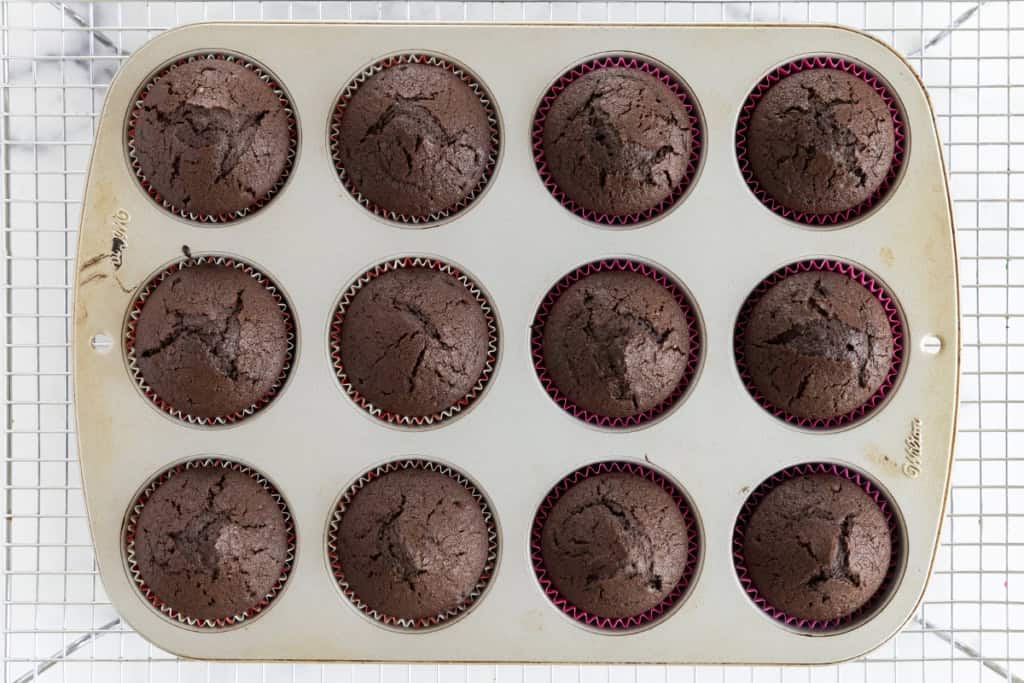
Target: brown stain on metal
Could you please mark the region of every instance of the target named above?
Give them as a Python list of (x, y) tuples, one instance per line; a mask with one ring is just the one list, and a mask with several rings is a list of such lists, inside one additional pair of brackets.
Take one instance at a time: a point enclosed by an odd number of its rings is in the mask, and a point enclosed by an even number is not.
[(104, 273), (96, 273), (83, 280), (79, 281), (79, 286), (82, 287), (91, 283), (98, 280), (104, 279), (109, 276)]
[[(86, 427), (87, 436), (83, 436), (83, 459), (92, 464), (105, 463), (113, 463), (116, 457), (117, 450), (114, 446), (113, 435), (117, 432), (113, 413), (107, 401), (99, 400), (93, 401), (83, 401), (78, 413)], [(98, 375), (89, 375), (97, 380), (93, 396), (103, 396), (104, 388), (101, 384)]]
[(895, 460), (875, 446), (870, 446), (865, 453), (867, 459), (893, 471), (899, 471), (900, 467), (900, 463), (896, 462)]
[(134, 293), (136, 286), (128, 286), (124, 284), (119, 275), (116, 272), (114, 275), (114, 280), (117, 284), (123, 293), (130, 294)]
[(95, 209), (103, 214), (107, 214), (109, 211), (108, 206), (113, 203), (114, 187), (114, 183), (108, 179), (95, 181), (90, 188), (89, 202)]
[(111, 257), (111, 254), (104, 252), (93, 257), (83, 262), (80, 267), (80, 271), (84, 271), (102, 262), (102, 261)]
[(544, 628), (543, 624), (542, 613), (537, 610), (530, 610), (523, 615), (523, 626), (527, 631), (542, 632)]

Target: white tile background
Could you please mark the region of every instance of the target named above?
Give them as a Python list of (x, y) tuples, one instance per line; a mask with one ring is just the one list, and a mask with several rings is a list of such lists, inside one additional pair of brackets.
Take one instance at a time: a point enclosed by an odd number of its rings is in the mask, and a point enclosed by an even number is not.
[[(327, 681), (345, 683), (642, 683), (867, 681), (987, 682), (1024, 680), (1024, 0), (976, 2), (863, 0), (834, 2), (697, 2), (523, 3), (401, 2), (33, 3), (2, 0), (0, 222), (3, 234), (3, 406), (6, 414), (0, 496), (3, 507), (2, 681)], [(244, 665), (183, 662), (151, 646), (118, 622), (95, 572), (76, 462), (68, 357), (70, 297), (79, 207), (93, 129), (109, 81), (124, 57), (163, 28), (213, 18), (251, 18), (428, 20), (835, 21), (868, 30), (904, 52), (930, 88), (946, 149), (955, 204), (961, 270), (964, 344), (959, 433), (951, 499), (935, 574), (919, 614), (900, 635), (864, 660), (831, 667), (652, 667), (323, 665), (288, 664)], [(51, 666), (47, 660), (66, 649), (75, 650)]]

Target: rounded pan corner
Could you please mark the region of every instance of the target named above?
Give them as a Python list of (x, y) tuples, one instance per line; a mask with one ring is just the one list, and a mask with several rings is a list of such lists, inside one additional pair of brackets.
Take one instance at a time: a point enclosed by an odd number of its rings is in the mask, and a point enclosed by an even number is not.
[(858, 660), (865, 657), (883, 646), (900, 633), (903, 628), (911, 619), (916, 611), (918, 603), (913, 608), (904, 619), (901, 619), (896, 627), (885, 632), (886, 634), (871, 641), (871, 645), (859, 647), (853, 652), (836, 659), (832, 659), (822, 664), (840, 664)]
[(912, 77), (918, 89), (925, 99), (934, 117), (934, 109), (927, 89), (919, 73), (913, 67), (904, 55), (897, 50), (888, 42), (864, 30), (839, 24), (830, 23), (825, 25), (829, 28), (858, 36), (858, 38), (874, 44), (880, 47), (892, 57), (896, 59)]
[[(253, 22), (213, 20), (203, 20), (172, 27), (161, 32), (148, 40), (129, 54), (125, 60), (121, 62), (110, 83), (107, 93), (114, 92), (122, 86), (121, 82), (128, 67), (148, 59), (148, 55), (155, 51), (159, 52), (164, 44), (169, 42), (173, 46), (180, 45), (179, 35), (206, 28), (221, 26), (222, 27), (241, 26)], [(156, 60), (155, 65), (168, 60), (173, 54), (177, 54), (182, 51), (172, 47), (170, 56)], [(111, 101), (109, 94), (104, 102), (104, 108)]]
[[(122, 82), (125, 78), (126, 71), (137, 62), (145, 61), (148, 54), (159, 49), (162, 44), (168, 41), (174, 42), (178, 34), (188, 31), (199, 24), (193, 23), (171, 28), (151, 38), (128, 55), (127, 59), (120, 63), (109, 85), (108, 93), (116, 91), (123, 86)], [(109, 93), (104, 102), (104, 110), (101, 114), (101, 121), (107, 114), (105, 110), (111, 100)]]
[[(175, 643), (173, 638), (166, 637), (172, 632), (157, 625), (147, 623), (145, 616), (139, 614), (140, 611), (125, 603), (130, 601), (141, 600), (141, 596), (133, 589), (128, 591), (107, 591), (108, 598), (121, 624), (125, 625), (138, 634), (149, 643), (177, 657), (182, 657), (193, 660), (197, 656), (184, 651)], [(100, 572), (101, 580), (103, 575), (102, 568)]]
[[(890, 43), (867, 31), (850, 26), (832, 22), (813, 22), (811, 23), (792, 23), (750, 24), (750, 26), (757, 27), (784, 28), (799, 30), (810, 28), (816, 28), (854, 36), (856, 40), (861, 40), (870, 45), (879, 47), (890, 56), (896, 59), (913, 78), (921, 94), (925, 97), (930, 109), (934, 110), (926, 87), (921, 77), (902, 53), (895, 49)], [(734, 24), (722, 24), (722, 26), (737, 26)]]

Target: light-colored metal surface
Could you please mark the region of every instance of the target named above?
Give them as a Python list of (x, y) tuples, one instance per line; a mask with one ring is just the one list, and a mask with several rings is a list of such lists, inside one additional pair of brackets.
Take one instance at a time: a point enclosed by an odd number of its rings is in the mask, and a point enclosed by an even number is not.
[[(935, 549), (951, 455), (959, 338), (952, 225), (938, 141), (925, 93), (910, 68), (882, 43), (854, 30), (823, 26), (528, 25), (280, 23), (197, 24), (160, 36), (135, 52), (111, 85), (97, 132), (80, 227), (73, 350), (76, 411), (84, 488), (103, 586), (123, 617), (150, 640), (176, 653), (202, 658), (367, 660), (708, 663), (833, 662), (859, 656), (883, 642), (910, 618), (924, 589)], [(501, 161), (489, 192), (456, 220), (429, 230), (387, 229), (339, 189), (322, 132), (344, 80), (378, 57), (405, 49), (437, 49), (469, 66), (493, 95), (505, 128)], [(340, 490), (381, 461), (411, 455), (442, 458), (475, 479), (490, 499), (502, 534), (501, 559), (487, 594), (465, 618), (437, 631), (413, 635), (380, 629), (339, 599), (325, 566), (323, 528)], [(682, 73), (704, 113), (701, 175), (685, 200), (650, 225), (634, 230), (597, 229), (557, 206), (538, 179), (527, 135), (538, 97), (561, 70), (589, 54), (616, 50), (650, 55)], [(182, 252), (185, 243), (193, 254), (226, 253), (250, 260), (286, 293), (299, 329), (297, 358), (282, 394), (259, 413), (228, 429), (200, 429), (169, 418), (140, 397), (119, 349), (94, 349), (94, 335), (119, 336), (137, 289)], [(221, 228), (184, 224), (141, 192), (123, 152), (124, 116), (146, 76), (172, 59), (214, 44), (267, 65), (289, 92), (302, 129), (295, 175), (271, 204), (238, 224)], [(503, 331), (501, 358), (486, 394), (461, 418), (431, 431), (399, 430), (369, 421), (334, 385), (325, 330), (338, 294), (372, 263), (394, 255), (427, 253), (453, 261), (487, 290)], [(125, 513), (146, 481), (174, 461), (206, 454), (242, 459), (273, 481), (291, 508), (299, 539), (289, 583), (267, 612), (238, 629), (210, 636), (173, 623), (142, 600), (124, 568), (121, 531)], [(575, 468), (610, 457), (649, 461), (685, 486), (702, 526), (702, 570), (679, 610), (652, 628), (621, 638), (581, 628), (555, 609), (539, 589), (526, 551), (534, 509), (553, 484)], [(544, 395), (531, 367), (528, 331), (539, 300), (564, 273), (602, 257), (633, 256), (657, 263), (687, 286), (703, 320), (703, 367), (683, 405), (652, 426), (621, 434), (597, 429), (571, 419)], [(850, 226), (832, 230), (805, 229), (781, 220), (751, 196), (735, 166), (735, 115), (752, 85), (773, 65), (825, 49), (851, 57), (883, 75), (901, 105), (910, 140), (901, 179), (876, 209)], [(759, 279), (781, 265), (820, 254), (850, 260), (880, 278), (902, 307), (905, 355), (899, 385), (880, 409), (854, 428), (819, 435), (783, 424), (756, 405), (738, 379), (731, 349), (736, 313)], [(735, 517), (751, 489), (783, 467), (822, 459), (852, 466), (872, 476), (889, 494), (906, 531), (904, 566), (887, 605), (863, 626), (811, 640), (759, 614), (734, 576), (731, 547)], [(913, 423), (920, 432), (920, 472), (907, 475), (904, 449)], [(755, 43), (712, 68), (700, 68), (704, 56)], [(919, 351), (926, 334), (944, 340), (938, 354)], [(109, 257), (114, 230), (125, 242), (116, 267)], [(726, 637), (738, 627), (748, 636), (741, 644)]]
[[(869, 2), (845, 3), (689, 3), (597, 4), (325, 3), (107, 4), (66, 7), (12, 3), (4, 5), (3, 227), (6, 247), (5, 383), (8, 436), (5, 445), (4, 652), (6, 681), (37, 670), (49, 656), (80, 646), (38, 680), (200, 680), (501, 681), (908, 680), (1004, 680), (1024, 667), (1024, 536), (1024, 471), (1021, 447), (1024, 362), (1021, 326), (1024, 251), (1017, 229), (1024, 228), (1024, 56), (1024, 12), (1019, 3)], [(794, 20), (838, 21), (869, 29), (908, 55), (929, 86), (947, 148), (958, 225), (964, 322), (964, 360), (957, 460), (947, 522), (933, 580), (918, 617), (897, 637), (862, 661), (823, 668), (399, 666), (354, 665), (235, 665), (180, 662), (150, 646), (121, 625), (100, 631), (115, 616), (96, 578), (77, 477), (67, 361), (69, 298), (78, 210), (93, 123), (111, 75), (125, 55), (163, 27), (205, 18), (351, 18), (377, 19)]]

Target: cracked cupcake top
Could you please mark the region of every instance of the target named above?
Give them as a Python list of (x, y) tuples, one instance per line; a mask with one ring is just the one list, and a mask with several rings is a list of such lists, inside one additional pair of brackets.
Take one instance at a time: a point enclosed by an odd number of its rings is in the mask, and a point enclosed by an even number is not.
[(669, 595), (683, 576), (687, 562), (689, 539), (685, 520), (672, 496), (659, 485), (641, 476), (625, 473), (605, 473), (587, 477), (567, 490), (554, 505), (541, 532), (541, 548), (548, 575), (558, 592), (577, 607), (600, 617), (623, 618), (638, 615), (656, 606)]
[(825, 621), (848, 616), (867, 603), (882, 586), (890, 566), (892, 555), (891, 533), (885, 516), (875, 501), (855, 482), (830, 474), (806, 474), (789, 479), (774, 486), (755, 508), (746, 527), (743, 555), (753, 585), (772, 606), (793, 617)]
[(156, 488), (142, 508), (135, 529), (135, 558), (141, 578), (157, 598), (186, 617), (215, 620), (240, 615), (261, 602), (272, 590), (282, 576), (286, 565), (289, 545), (286, 522), (279, 506), (269, 491), (250, 474), (211, 465), (185, 469)]
[(677, 95), (664, 83), (652, 75), (636, 68), (610, 67), (592, 71), (574, 80), (553, 102), (544, 123), (543, 150), (552, 177), (562, 191), (582, 208), (619, 216), (639, 213), (653, 208), (669, 197), (684, 179), (691, 156), (693, 138), (689, 114)]
[(251, 69), (239, 62), (220, 59), (197, 59), (181, 64), (170, 70), (155, 82), (134, 113), (134, 156), (140, 173), (155, 192), (178, 211), (215, 216), (225, 216), (250, 208), (267, 198), (279, 185), (289, 166), (293, 133), (289, 113), (278, 94)]
[(285, 318), (276, 299), (266, 286), (239, 268), (211, 263), (202, 263), (179, 269), (162, 280), (145, 300), (135, 326), (134, 356), (143, 381), (163, 402), (189, 416), (211, 418), (230, 416), (249, 408), (268, 395), (277, 383), (289, 356), (288, 330)]
[(402, 63), (382, 69), (359, 85), (336, 121), (337, 135), (332, 152), (358, 194), (383, 210), (411, 217), (424, 217), (454, 208), (476, 190), (484, 178), (490, 158), (495, 154), (488, 111), (477, 92), (458, 76), (442, 66), (416, 63)]
[(854, 208), (869, 198), (884, 182), (891, 166), (895, 147), (895, 129), (889, 106), (872, 86), (859, 77), (837, 69), (819, 68), (794, 73), (783, 78), (766, 91), (752, 112), (747, 137), (748, 155), (754, 177), (767, 193), (788, 209), (819, 214), (831, 213)]
[(744, 357), (753, 386), (772, 404), (796, 417), (818, 419), (838, 417), (858, 408), (871, 398), (886, 379), (892, 363), (893, 349), (892, 327), (882, 304), (869, 290), (848, 275), (826, 271), (811, 271), (789, 275), (766, 291), (750, 312), (743, 340)]
[(620, 417), (638, 415), (657, 406), (671, 395), (686, 374), (690, 341), (687, 317), (670, 291), (650, 277), (630, 271), (600, 271), (583, 277), (560, 294), (551, 309), (544, 327), (542, 353), (547, 372), (560, 392), (578, 406), (601, 416)]
[(367, 401), (384, 411), (403, 416), (424, 416), (442, 412), (466, 397), (481, 379), (487, 359), (490, 332), (486, 316), (479, 301), (454, 275), (425, 267), (408, 267), (385, 272), (361, 286), (348, 307), (340, 332), (339, 356), (349, 382)]
[(489, 553), (488, 528), (481, 506), (468, 489), (451, 476), (424, 469), (394, 470), (369, 482), (352, 499), (340, 520), (337, 533), (338, 562), (350, 589), (370, 609), (389, 617), (414, 620), (432, 618), (463, 606), (480, 581)]

